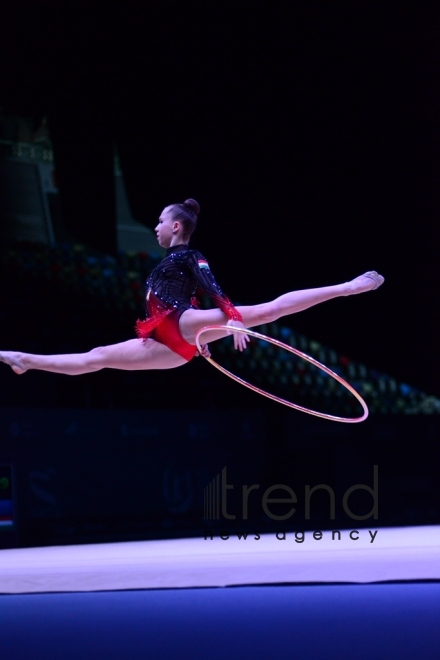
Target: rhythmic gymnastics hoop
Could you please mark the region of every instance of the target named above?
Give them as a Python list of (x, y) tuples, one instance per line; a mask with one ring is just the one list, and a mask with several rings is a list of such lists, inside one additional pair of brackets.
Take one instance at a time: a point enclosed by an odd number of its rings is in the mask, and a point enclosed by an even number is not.
[(226, 330), (230, 335), (233, 331), (248, 335), (252, 337), (266, 341), (298, 356), (314, 365), (329, 375), (345, 387), (359, 402), (363, 409), (363, 414), (355, 418), (349, 418), (341, 417), (309, 409), (272, 394), (252, 384), (229, 371), (223, 367), (210, 357), (204, 356), (206, 360), (223, 373), (244, 386), (260, 394), (277, 402), (305, 413), (329, 420), (346, 423), (358, 423), (363, 421), (368, 417), (369, 411), (364, 399), (360, 395), (350, 384), (337, 374), (321, 363), (310, 356), (276, 339), (248, 329), (223, 325), (208, 325), (199, 330), (195, 338), (198, 351), (202, 356), (202, 349), (200, 343), (200, 338), (204, 333), (214, 330)]

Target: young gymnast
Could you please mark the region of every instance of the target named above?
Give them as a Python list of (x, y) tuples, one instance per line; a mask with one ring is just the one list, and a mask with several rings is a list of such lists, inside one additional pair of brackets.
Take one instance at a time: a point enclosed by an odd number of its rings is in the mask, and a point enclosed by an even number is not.
[[(167, 369), (182, 366), (198, 354), (194, 338), (202, 328), (211, 325), (225, 325), (232, 329), (209, 331), (209, 343), (229, 335), (233, 335), (235, 349), (243, 352), (250, 337), (241, 332), (233, 333), (233, 327), (248, 328), (273, 322), (282, 317), (296, 313), (334, 298), (359, 294), (378, 288), (384, 281), (383, 277), (374, 271), (367, 272), (346, 283), (317, 288), (288, 292), (271, 301), (255, 305), (235, 307), (219, 287), (203, 255), (189, 246), (190, 238), (196, 226), (200, 208), (195, 199), (188, 199), (184, 202), (167, 206), (162, 212), (155, 230), (159, 245), (167, 249), (166, 256), (151, 273), (146, 284), (146, 319), (137, 321), (136, 330), (138, 337), (119, 343), (95, 348), (85, 353), (52, 355), (41, 355), (9, 351), (0, 353), (0, 361), (9, 365), (16, 374), (22, 374), (28, 370), (34, 369), (69, 375), (79, 375), (107, 368), (126, 370)], [(208, 293), (217, 308), (201, 310), (196, 296), (199, 291)], [(202, 347), (203, 354), (210, 355), (205, 343)]]

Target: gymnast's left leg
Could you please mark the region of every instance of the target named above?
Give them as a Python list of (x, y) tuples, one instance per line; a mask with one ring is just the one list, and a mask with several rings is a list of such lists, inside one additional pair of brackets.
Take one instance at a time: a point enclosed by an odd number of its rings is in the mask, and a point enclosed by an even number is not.
[(187, 361), (164, 345), (152, 339), (142, 341), (138, 339), (132, 339), (127, 341), (112, 345), (97, 347), (85, 353), (50, 355), (41, 355), (18, 352), (0, 352), (0, 361), (9, 365), (15, 373), (20, 375), (31, 369), (39, 370), (68, 375), (79, 375), (93, 372), (106, 368), (128, 370), (167, 369), (185, 365)]
[[(273, 322), (285, 316), (296, 313), (335, 298), (359, 294), (378, 288), (384, 281), (383, 277), (373, 270), (348, 282), (331, 286), (294, 291), (284, 294), (269, 302), (250, 306), (238, 306), (237, 310), (241, 313), (244, 327), (252, 327)], [(208, 310), (185, 310), (180, 319), (180, 330), (183, 337), (188, 343), (195, 344), (195, 337), (200, 329), (208, 325), (225, 325), (228, 321), (226, 316), (220, 309), (212, 309)], [(203, 334), (203, 341), (208, 343), (224, 337), (230, 333), (222, 330), (218, 330)], [(236, 333), (235, 344), (241, 351), (245, 346), (243, 334)]]

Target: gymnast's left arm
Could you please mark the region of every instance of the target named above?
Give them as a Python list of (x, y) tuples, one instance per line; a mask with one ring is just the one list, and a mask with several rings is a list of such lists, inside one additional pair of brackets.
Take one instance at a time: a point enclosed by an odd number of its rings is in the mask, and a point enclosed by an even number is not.
[[(216, 306), (224, 312), (228, 318), (226, 325), (233, 327), (239, 327), (244, 328), (242, 316), (223, 292), (217, 283), (209, 267), (209, 264), (200, 252), (195, 250), (191, 252), (190, 259), (188, 264), (199, 285), (210, 297)], [(235, 348), (241, 351), (244, 349), (249, 341), (248, 335), (241, 333), (235, 333), (231, 330), (228, 334), (233, 334)]]

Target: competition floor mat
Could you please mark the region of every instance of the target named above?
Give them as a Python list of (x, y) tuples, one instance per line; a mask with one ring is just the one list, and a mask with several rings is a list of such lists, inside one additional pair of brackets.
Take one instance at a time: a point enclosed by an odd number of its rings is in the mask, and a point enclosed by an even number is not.
[(246, 585), (357, 583), (424, 580), (440, 580), (440, 526), (417, 526), (413, 527), (333, 530), (309, 532), (288, 532), (258, 535), (252, 533), (219, 537), (218, 533), (191, 538), (12, 549), (0, 550), (0, 593), (31, 593), (214, 587)]

